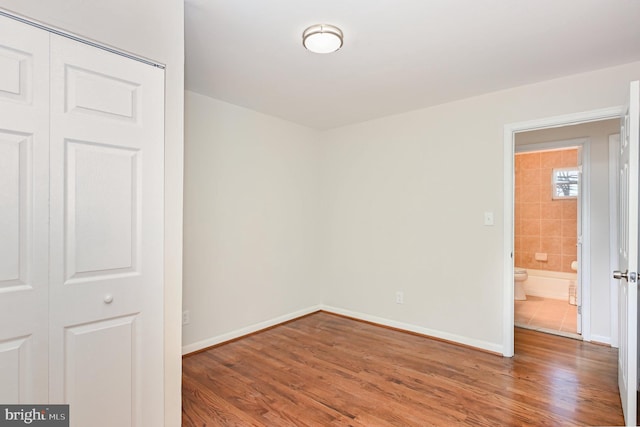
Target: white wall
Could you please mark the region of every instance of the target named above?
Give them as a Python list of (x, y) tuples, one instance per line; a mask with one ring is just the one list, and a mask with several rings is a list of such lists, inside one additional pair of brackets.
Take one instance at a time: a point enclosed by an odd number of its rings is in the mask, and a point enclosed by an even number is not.
[(301, 126), (187, 91), (185, 95), (185, 142), (184, 309), (190, 311), (191, 323), (183, 327), (183, 342), (188, 352), (208, 346), (242, 333), (255, 325), (307, 309), (320, 303), (320, 290), (318, 278), (319, 216), (319, 155), (318, 132)]
[[(343, 310), (416, 326), (442, 336), (457, 338), (496, 351), (503, 351), (503, 262), (510, 249), (503, 246), (503, 133), (505, 124), (621, 105), (627, 97), (629, 81), (640, 78), (640, 62), (515, 88), (328, 131), (323, 135), (322, 192), (321, 198), (327, 223), (323, 235), (323, 275), (324, 303)], [(494, 211), (495, 226), (483, 226), (484, 211)], [(395, 304), (396, 290), (404, 291), (405, 304)], [(605, 335), (606, 325), (595, 318), (594, 327)]]
[(611, 282), (610, 278), (613, 267), (609, 265), (609, 236), (610, 232), (609, 217), (609, 159), (608, 136), (619, 132), (619, 120), (607, 120), (592, 123), (520, 133), (516, 135), (516, 145), (523, 145), (573, 139), (585, 137), (589, 137), (590, 153), (590, 162), (589, 166), (590, 182), (589, 214), (590, 218), (590, 258), (583, 264), (590, 269), (591, 281), (591, 334), (593, 340), (607, 343), (611, 342), (611, 300), (610, 290)]
[(183, 0), (177, 0), (99, 0), (0, 0), (1, 8), (104, 44), (166, 64), (165, 121), (165, 260), (164, 267), (165, 289), (165, 426), (178, 426), (181, 422), (181, 340), (182, 220), (183, 129), (184, 45)]
[[(505, 124), (621, 105), (626, 101), (629, 81), (640, 76), (640, 62), (521, 87), (319, 133), (293, 124), (187, 91), (185, 211), (185, 308), (191, 311), (191, 324), (184, 328), (185, 351), (219, 342), (273, 321), (320, 305), (332, 310), (439, 336), (498, 352), (508, 352), (503, 347), (503, 261), (511, 249), (504, 247), (503, 224), (503, 134)], [(607, 336), (607, 314), (593, 319), (593, 332)], [(483, 212), (494, 212), (495, 226), (483, 226)], [(404, 291), (404, 304), (395, 304), (395, 291)], [(602, 175), (601, 165), (592, 165), (596, 177)]]

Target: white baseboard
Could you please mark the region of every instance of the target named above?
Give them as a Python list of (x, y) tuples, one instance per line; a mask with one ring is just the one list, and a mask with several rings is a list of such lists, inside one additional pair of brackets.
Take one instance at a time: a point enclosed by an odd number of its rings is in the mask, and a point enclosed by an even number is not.
[(320, 310), (322, 309), (322, 305), (317, 305), (300, 310), (265, 321), (242, 328), (220, 335), (216, 336), (190, 344), (186, 345), (182, 347), (182, 355), (184, 355), (200, 350), (228, 341), (245, 336), (264, 329), (295, 319)]
[(186, 345), (182, 347), (182, 355), (184, 355), (251, 334), (258, 331), (316, 312), (321, 310), (332, 313), (402, 330), (453, 342), (500, 354), (504, 354), (502, 345), (474, 339), (392, 320), (353, 311), (325, 305), (321, 304), (297, 311), (213, 337), (190, 344)]
[(591, 342), (593, 342), (601, 344), (611, 345), (611, 339), (610, 337), (602, 336), (591, 334), (590, 341)]
[(504, 355), (503, 347), (502, 345), (474, 339), (445, 332), (422, 327), (379, 317), (330, 306), (322, 305), (321, 309), (328, 312), (342, 315), (369, 322), (420, 334), (453, 342)]

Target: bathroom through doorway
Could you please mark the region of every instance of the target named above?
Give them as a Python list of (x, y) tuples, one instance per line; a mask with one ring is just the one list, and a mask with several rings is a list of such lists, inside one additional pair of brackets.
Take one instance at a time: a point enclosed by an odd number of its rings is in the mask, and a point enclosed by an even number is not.
[(584, 176), (583, 159), (588, 153), (588, 138), (527, 144), (530, 140), (538, 141), (532, 133), (517, 135), (514, 162), (514, 256), (515, 281), (514, 326), (580, 339), (582, 330), (582, 269), (584, 230), (582, 217), (584, 193), (587, 188), (588, 176)]
[[(537, 330), (582, 340), (585, 327), (588, 335), (585, 339), (610, 344), (612, 335), (608, 332), (613, 328), (608, 274), (610, 270), (608, 253), (609, 249), (609, 136), (618, 132), (619, 119), (611, 119), (515, 133), (513, 168), (514, 198), (514, 230), (513, 253), (514, 269), (520, 273), (526, 270), (526, 280), (516, 283), (515, 295), (519, 296), (518, 285), (523, 288), (526, 299), (514, 300), (514, 326)], [(591, 335), (591, 327), (594, 320), (597, 325), (597, 332)]]

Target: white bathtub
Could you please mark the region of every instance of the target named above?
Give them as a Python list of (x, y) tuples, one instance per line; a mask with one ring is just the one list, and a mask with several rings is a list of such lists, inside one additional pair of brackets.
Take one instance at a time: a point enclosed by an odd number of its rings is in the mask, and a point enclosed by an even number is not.
[(543, 270), (527, 269), (528, 274), (528, 278), (524, 283), (524, 287), (526, 295), (563, 300), (568, 301), (569, 293), (569, 285), (577, 280), (577, 273), (571, 273), (547, 271)]

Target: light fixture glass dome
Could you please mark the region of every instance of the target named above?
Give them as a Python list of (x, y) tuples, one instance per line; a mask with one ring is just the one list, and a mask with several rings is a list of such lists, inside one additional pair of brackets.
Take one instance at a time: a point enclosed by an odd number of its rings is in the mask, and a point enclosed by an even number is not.
[(305, 48), (312, 52), (319, 53), (329, 53), (334, 52), (341, 48), (343, 44), (343, 34), (341, 30), (334, 26), (326, 24), (319, 24), (308, 27), (303, 33), (303, 44)]

